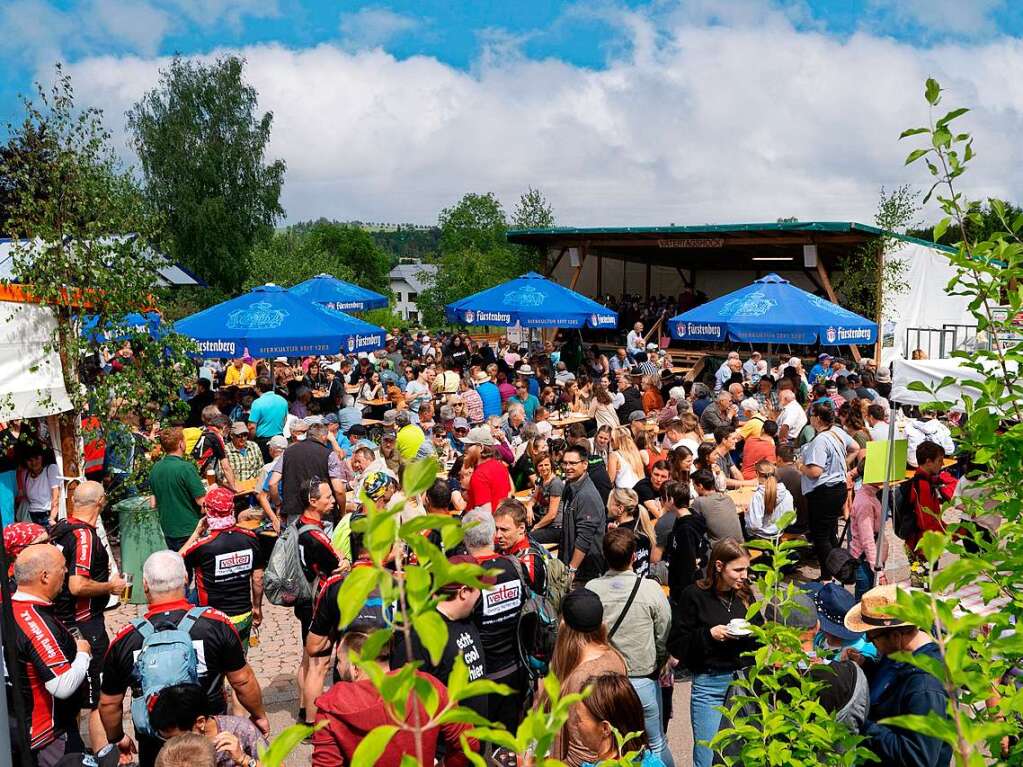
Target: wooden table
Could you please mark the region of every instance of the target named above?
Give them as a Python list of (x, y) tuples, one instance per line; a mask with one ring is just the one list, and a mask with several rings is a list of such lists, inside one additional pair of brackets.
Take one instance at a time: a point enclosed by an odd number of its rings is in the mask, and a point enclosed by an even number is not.
[(551, 425), (556, 428), (563, 428), (572, 424), (579, 423), (584, 423), (593, 419), (587, 414), (572, 413), (560, 418), (549, 418), (548, 420)]
[[(943, 470), (955, 465), (958, 461), (958, 459), (953, 457), (946, 457), (943, 462)], [(912, 479), (916, 473), (916, 469), (908, 466), (905, 473), (905, 480)]]
[(359, 400), (358, 403), (359, 404), (368, 406), (379, 407), (387, 406), (392, 404), (389, 399), (383, 398), (385, 399), (363, 400)]
[(250, 493), (255, 492), (257, 483), (257, 478), (252, 478), (252, 479), (241, 481), (235, 483), (236, 490), (235, 495), (246, 495)]
[(361, 389), (362, 384), (349, 384), (345, 386), (346, 393), (350, 394), (358, 394)]
[(533, 497), (533, 491), (528, 489), (515, 492), (514, 497), (518, 500), (524, 503), (531, 501)]
[(733, 500), (739, 513), (744, 513), (748, 507), (756, 488), (752, 485), (726, 491), (726, 494)]
[(371, 426), (380, 425), (384, 423), (382, 420), (364, 418), (361, 420), (361, 424), (367, 426)]

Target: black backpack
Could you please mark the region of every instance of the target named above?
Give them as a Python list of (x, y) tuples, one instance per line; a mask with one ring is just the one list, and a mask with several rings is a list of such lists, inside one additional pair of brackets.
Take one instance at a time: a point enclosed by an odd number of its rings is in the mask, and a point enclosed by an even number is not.
[(918, 479), (914, 478), (893, 488), (890, 498), (890, 514), (892, 522), (893, 530), (900, 539), (905, 540), (916, 537), (920, 532), (917, 516), (917, 497), (916, 486)]

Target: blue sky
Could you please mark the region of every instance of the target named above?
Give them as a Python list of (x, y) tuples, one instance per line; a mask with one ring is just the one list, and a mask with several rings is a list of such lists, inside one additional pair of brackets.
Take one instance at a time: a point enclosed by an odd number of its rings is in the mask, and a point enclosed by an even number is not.
[[(4, 0), (0, 13), (0, 123), (19, 118), (15, 94), (48, 77), (55, 59), (69, 63), (82, 98), (105, 108), (116, 138), (123, 142), (122, 112), (153, 82), (162, 57), (236, 50), (248, 57), (250, 77), (276, 116), (273, 150), (290, 164), (286, 197), (289, 219), (323, 215), (431, 220), (440, 205), (484, 183), (512, 204), (516, 189), (539, 184), (580, 224), (618, 210), (623, 220), (717, 218), (728, 212), (729, 196), (709, 189), (735, 146), (713, 146), (719, 167), (696, 168), (709, 140), (748, 143), (749, 156), (733, 172), (764, 166), (734, 188), (765, 195), (732, 213), (776, 215), (851, 212), (864, 219), (880, 185), (919, 181), (892, 162), (903, 154), (886, 130), (868, 120), (846, 138), (827, 139), (863, 119), (856, 99), (883, 100), (896, 121), (922, 116), (913, 85), (929, 74), (948, 72), (968, 105), (981, 107), (982, 128), (997, 138), (1018, 126), (1020, 93), (992, 93), (999, 54), (1020, 55), (1023, 3), (1012, 0), (682, 0), (563, 2), (532, 0), (402, 0), (311, 2), (292, 0)], [(303, 156), (310, 119), (316, 129), (313, 142), (358, 147), (358, 152), (340, 153), (326, 170), (320, 157)], [(801, 129), (807, 110), (813, 111), (818, 155), (782, 145)], [(508, 139), (497, 139), (507, 120), (526, 120), (530, 133), (503, 158)], [(734, 94), (749, 87), (777, 92), (751, 115)], [(508, 163), (485, 172), (477, 158), (461, 159), (468, 148)], [(748, 123), (747, 134), (721, 135), (713, 126), (734, 120)], [(778, 200), (770, 172), (791, 180), (792, 192)], [(387, 165), (396, 154), (417, 165), (411, 176)], [(556, 176), (542, 157), (549, 152), (561, 159)], [(1017, 182), (996, 178), (987, 188), (1000, 191)], [(551, 114), (543, 96), (548, 88), (560, 107)], [(721, 98), (736, 98), (731, 114), (714, 103)], [(664, 195), (685, 199), (676, 214)], [(675, 127), (655, 136), (653, 122)], [(360, 161), (379, 152), (372, 170)], [(817, 95), (804, 102), (808, 86)]]

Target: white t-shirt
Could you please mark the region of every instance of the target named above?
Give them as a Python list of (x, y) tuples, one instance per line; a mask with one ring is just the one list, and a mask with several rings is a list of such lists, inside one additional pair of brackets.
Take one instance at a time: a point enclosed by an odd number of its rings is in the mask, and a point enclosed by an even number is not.
[(889, 434), (890, 424), (883, 421), (880, 421), (875, 424), (868, 427), (868, 431), (873, 441), (887, 441), (889, 438)]
[(428, 401), (431, 397), (430, 391), (426, 384), (422, 383), (418, 380), (414, 380), (407, 384), (405, 392), (405, 398), (410, 411), (414, 413), (418, 413), (422, 403)]
[(788, 438), (792, 440), (796, 439), (807, 423), (807, 416), (804, 410), (796, 400), (792, 400), (789, 404), (782, 408), (777, 418), (777, 422), (780, 430), (782, 426), (789, 425)]
[(57, 464), (51, 464), (44, 467), (38, 476), (33, 478), (27, 471), (25, 475), (25, 496), (29, 503), (30, 511), (36, 513), (47, 513), (51, 511), (52, 489), (61, 485)]
[(645, 351), (645, 346), (642, 334), (632, 330), (627, 335), (627, 347), (632, 353)]

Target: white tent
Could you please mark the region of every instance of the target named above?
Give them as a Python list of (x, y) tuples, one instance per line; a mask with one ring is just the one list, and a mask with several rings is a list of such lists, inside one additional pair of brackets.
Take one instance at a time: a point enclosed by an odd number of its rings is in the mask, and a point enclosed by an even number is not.
[(46, 351), (46, 347), (52, 344), (57, 322), (49, 309), (35, 304), (18, 302), (0, 301), (0, 422), (13, 418), (26, 418), (52, 415), (69, 410), (72, 405), (64, 384), (61, 364), (56, 351)]
[[(888, 297), (889, 308), (882, 319), (882, 333), (883, 339), (882, 364), (898, 358), (909, 358), (913, 349), (907, 347), (906, 330), (912, 328), (928, 328), (939, 331), (945, 324), (975, 326), (977, 322), (968, 309), (969, 297), (947, 294), (946, 287), (957, 272), (949, 260), (947, 251), (938, 246), (931, 246), (913, 241), (904, 241), (902, 245), (885, 256), (887, 260), (899, 259), (904, 261), (907, 269), (904, 276), (908, 291)], [(916, 335), (910, 334), (909, 343), (913, 348), (917, 345)], [(926, 347), (927, 334), (921, 334), (920, 342)], [(930, 356), (936, 356), (938, 349), (936, 344)], [(957, 339), (962, 342), (964, 333), (960, 333)]]
[[(919, 405), (937, 400), (956, 402), (959, 408), (963, 407), (963, 393), (975, 398), (978, 393), (976, 386), (971, 386), (971, 382), (983, 382), (986, 377), (976, 370), (964, 367), (958, 358), (935, 360), (916, 360), (894, 359), (893, 366), (892, 389), (890, 399), (901, 404), (910, 405)], [(909, 385), (914, 382), (921, 382), (930, 389), (935, 389), (947, 377), (951, 377), (955, 382), (936, 390), (936, 397), (926, 392), (910, 389)]]

